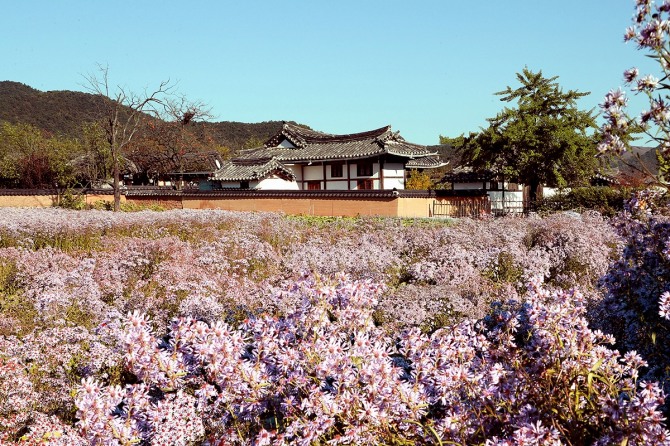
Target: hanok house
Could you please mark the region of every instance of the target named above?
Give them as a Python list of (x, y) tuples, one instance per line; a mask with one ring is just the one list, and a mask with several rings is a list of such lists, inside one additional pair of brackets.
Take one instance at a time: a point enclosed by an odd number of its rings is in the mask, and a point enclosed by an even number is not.
[(404, 189), (406, 168), (409, 162), (421, 168), (438, 167), (442, 165), (434, 152), (421, 145), (408, 142), (388, 126), (366, 132), (342, 135), (328, 134), (285, 123), (281, 131), (271, 138), (261, 147), (242, 152), (237, 158), (226, 162), (211, 176), (215, 188), (283, 190), (331, 190)]

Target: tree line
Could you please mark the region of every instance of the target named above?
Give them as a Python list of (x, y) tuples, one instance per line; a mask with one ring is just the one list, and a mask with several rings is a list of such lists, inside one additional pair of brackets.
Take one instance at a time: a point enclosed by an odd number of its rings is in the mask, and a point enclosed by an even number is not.
[[(12, 123), (0, 122), (0, 188), (52, 189), (59, 190), (75, 187), (98, 187), (112, 179), (113, 158), (105, 130), (100, 122), (86, 122), (81, 125), (81, 137), (55, 135), (27, 123)], [(225, 160), (230, 150), (209, 138), (199, 139), (185, 130), (186, 124), (153, 120), (142, 123), (135, 140), (123, 148), (119, 156), (120, 173), (130, 173), (141, 182), (158, 175), (170, 172), (179, 172), (185, 158), (191, 155), (215, 153)]]
[(161, 174), (185, 172), (188, 158), (192, 170), (194, 159), (212, 157), (224, 159), (229, 155), (230, 149), (219, 144), (205, 132), (200, 131), (197, 138), (191, 128), (196, 121), (209, 117), (209, 112), (205, 105), (176, 95), (168, 82), (161, 82), (153, 91), (136, 93), (110, 83), (107, 68), (101, 67), (99, 72), (86, 78), (90, 92), (98, 98), (98, 119), (82, 123), (78, 137), (51, 134), (31, 124), (0, 122), (0, 186), (7, 188), (41, 188), (54, 190), (59, 196), (63, 191), (76, 187), (97, 187), (110, 182), (114, 192), (115, 211), (119, 208), (121, 179), (126, 174), (131, 174), (144, 183)]

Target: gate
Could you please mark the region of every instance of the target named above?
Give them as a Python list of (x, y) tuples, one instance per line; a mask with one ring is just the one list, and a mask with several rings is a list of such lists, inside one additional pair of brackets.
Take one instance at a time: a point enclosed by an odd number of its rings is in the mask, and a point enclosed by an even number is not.
[(451, 197), (433, 201), (432, 208), (432, 216), (439, 217), (468, 218), (479, 218), (485, 216), (492, 216), (496, 217), (513, 215), (514, 216), (523, 216), (527, 215), (527, 210), (524, 205), (524, 201), (504, 200), (492, 200), (487, 196), (482, 197)]
[(465, 217), (476, 218), (491, 214), (491, 203), (489, 197), (486, 196), (482, 197), (458, 197), (448, 198), (433, 201), (432, 210), (432, 215), (436, 217), (448, 217), (461, 218)]

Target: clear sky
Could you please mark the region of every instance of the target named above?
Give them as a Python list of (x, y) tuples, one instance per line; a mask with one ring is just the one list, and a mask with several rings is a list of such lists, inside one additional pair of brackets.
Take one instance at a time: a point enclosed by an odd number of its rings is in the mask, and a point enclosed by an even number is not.
[(329, 133), (354, 133), (390, 124), (408, 140), (422, 144), (437, 144), (439, 135), (454, 136), (476, 130), (504, 106), (493, 93), (516, 84), (515, 74), (525, 67), (556, 77), (564, 88), (592, 93), (579, 103), (584, 108), (595, 108), (607, 91), (621, 84), (623, 70), (649, 63), (633, 44), (625, 44), (622, 37), (635, 9), (633, 0), (460, 0), (240, 0), (234, 1), (112, 0), (0, 0), (0, 80), (18, 81), (40, 90), (85, 90), (84, 75), (95, 72), (99, 63), (108, 66), (111, 81), (138, 92), (159, 84), (161, 80), (178, 81), (178, 91), (191, 100), (199, 100), (211, 106), (215, 121), (261, 122), (271, 120), (293, 120)]

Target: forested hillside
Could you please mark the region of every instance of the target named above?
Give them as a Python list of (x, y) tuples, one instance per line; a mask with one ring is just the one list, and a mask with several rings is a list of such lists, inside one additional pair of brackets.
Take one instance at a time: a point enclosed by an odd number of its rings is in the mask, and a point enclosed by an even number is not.
[[(21, 83), (10, 81), (0, 81), (0, 122), (4, 121), (14, 124), (29, 124), (51, 134), (78, 138), (82, 137), (82, 123), (100, 120), (102, 116), (104, 98), (89, 93), (70, 91), (53, 91), (43, 92)], [(255, 142), (266, 140), (281, 128), (281, 120), (257, 123), (225, 122), (197, 122), (192, 129), (198, 138), (202, 138), (206, 135), (218, 145), (228, 147), (234, 152)]]

